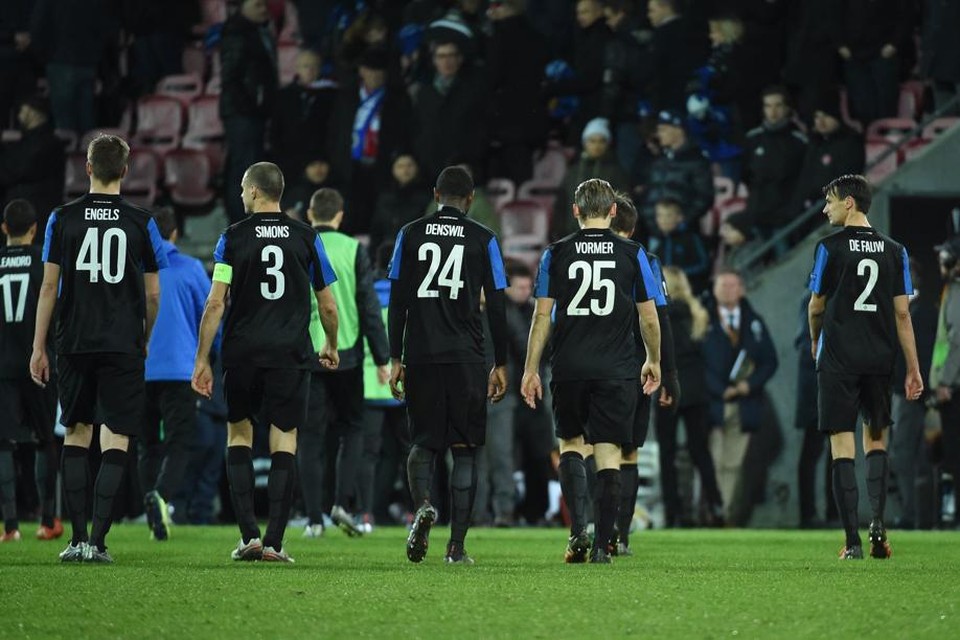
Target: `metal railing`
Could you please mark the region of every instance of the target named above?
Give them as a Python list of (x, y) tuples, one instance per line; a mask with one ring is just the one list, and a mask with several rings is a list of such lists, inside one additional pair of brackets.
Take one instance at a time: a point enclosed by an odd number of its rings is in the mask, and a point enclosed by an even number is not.
[[(789, 241), (791, 234), (805, 225), (815, 216), (821, 214), (823, 207), (822, 202), (817, 202), (809, 207), (801, 214), (782, 227), (771, 236), (740, 256), (735, 256), (732, 261), (733, 266), (745, 274), (751, 274), (766, 256), (774, 251), (778, 245)], [(949, 101), (918, 123), (898, 141), (892, 142), (888, 147), (864, 167), (864, 176), (892, 155), (897, 154), (908, 144), (917, 139), (925, 128), (936, 119), (955, 111), (960, 102), (960, 94), (957, 94)], [(822, 226), (817, 226), (810, 234), (819, 232)]]

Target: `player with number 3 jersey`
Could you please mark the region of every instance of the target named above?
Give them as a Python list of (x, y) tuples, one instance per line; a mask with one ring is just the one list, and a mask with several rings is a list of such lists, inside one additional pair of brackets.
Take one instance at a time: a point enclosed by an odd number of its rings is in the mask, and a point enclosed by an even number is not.
[(905, 397), (917, 401), (923, 389), (909, 307), (909, 297), (913, 292), (907, 253), (903, 246), (872, 228), (867, 219), (871, 198), (870, 185), (862, 175), (842, 175), (822, 189), (826, 200), (824, 211), (832, 225), (844, 228), (818, 243), (809, 287), (812, 293), (808, 313), (813, 356), (817, 363), (819, 396), (819, 429), (830, 434), (834, 491), (847, 540), (840, 552), (840, 559), (861, 559), (863, 555), (858, 529), (858, 487), (854, 469), (855, 433), (858, 414), (863, 417), (863, 440), (867, 470), (867, 485), (873, 516), (869, 531), (872, 558), (887, 558), (891, 553), (883, 521), (888, 475), (887, 432), (891, 422), (891, 377), (898, 341), (906, 361)]

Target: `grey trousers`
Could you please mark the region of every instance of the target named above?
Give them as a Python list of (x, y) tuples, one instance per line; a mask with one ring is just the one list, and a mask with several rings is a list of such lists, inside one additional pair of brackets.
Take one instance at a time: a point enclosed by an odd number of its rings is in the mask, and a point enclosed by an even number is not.
[(917, 401), (907, 401), (903, 395), (894, 393), (892, 399), (892, 413), (893, 423), (890, 446), (891, 467), (897, 479), (902, 518), (914, 524), (918, 523), (917, 516), (917, 483), (930, 474), (931, 466), (926, 451), (924, 440), (925, 417), (926, 409), (924, 403)]
[(513, 476), (515, 469), (515, 420), (519, 399), (516, 393), (508, 392), (501, 402), (487, 406), (486, 445), (481, 448), (477, 461), (478, 465), (478, 489), (473, 514), (473, 523), (480, 524), (489, 522), (490, 518), (489, 508), (492, 502), (493, 517), (498, 520), (513, 520), (516, 498), (515, 484)]

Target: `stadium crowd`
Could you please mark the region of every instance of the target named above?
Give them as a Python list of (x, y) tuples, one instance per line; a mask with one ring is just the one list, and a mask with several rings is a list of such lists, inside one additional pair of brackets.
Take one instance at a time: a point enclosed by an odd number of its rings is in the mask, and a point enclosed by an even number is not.
[[(480, 186), (469, 214), (500, 234), (507, 263), (511, 382), (520, 380), (532, 312), (533, 268), (543, 246), (577, 228), (570, 211), (575, 187), (588, 178), (602, 178), (634, 199), (640, 216), (635, 237), (659, 256), (667, 271), (682, 397), (678, 412), (654, 412), (666, 526), (749, 524), (752, 506), (764, 498), (768, 460), (750, 435), (773, 417), (763, 388), (778, 367), (772, 336), (746, 297), (743, 279), (729, 265), (733, 256), (767, 239), (821, 198), (820, 187), (839, 175), (864, 172), (867, 159), (886, 149), (923, 114), (948, 104), (960, 87), (960, 46), (949, 25), (960, 24), (960, 2), (785, 0), (355, 0), (5, 0), (0, 6), (0, 189), (3, 204), (26, 200), (37, 213), (39, 230), (55, 205), (88, 189), (82, 168), (88, 143), (99, 130), (121, 134), (132, 148), (124, 192), (131, 202), (154, 208), (172, 265), (186, 217), (223, 210), (232, 223), (245, 216), (238, 185), (246, 168), (262, 159), (277, 163), (286, 177), (282, 210), (325, 230), (333, 217), (311, 218), (311, 200), (318, 189), (335, 189), (343, 198), (335, 228), (360, 240), (373, 315), (386, 309), (385, 272), (399, 227), (433, 210), (432, 181), (446, 165), (462, 165)], [(222, 399), (177, 398), (190, 378), (190, 364), (175, 359), (193, 352), (207, 281), (200, 263), (186, 256), (163, 277), (195, 291), (164, 332), (158, 331), (147, 373), (159, 415), (130, 468), (125, 515), (141, 513), (144, 493), (165, 492), (176, 522), (203, 524), (233, 518), (223, 478), (226, 412)], [(371, 530), (372, 523), (409, 522), (411, 507), (404, 465), (410, 445), (402, 405), (386, 393), (376, 370), (385, 363), (372, 341), (365, 360), (353, 363), (365, 380), (362, 412), (322, 406), (334, 416), (320, 431), (311, 476), (323, 492), (300, 506), (311, 536), (323, 531), (322, 514), (343, 506), (353, 535)], [(525, 407), (513, 383), (504, 401), (491, 409), (474, 522), (499, 526), (547, 524), (563, 517), (550, 494), (558, 460), (549, 407)], [(806, 433), (799, 475), (800, 526), (817, 526), (814, 473), (825, 442), (809, 412), (811, 366), (805, 326), (796, 333), (801, 372), (796, 425)], [(920, 414), (899, 397), (905, 430), (895, 432), (894, 471), (919, 487), (930, 472)], [(916, 298), (921, 365), (928, 371), (938, 330), (931, 285)], [(0, 478), (0, 490), (15, 485), (22, 514), (37, 507), (29, 446), (16, 451), (18, 478)], [(927, 525), (917, 503), (927, 493), (901, 485), (903, 526)], [(954, 417), (953, 381), (946, 379), (931, 398)], [(950, 243), (940, 255), (945, 277), (955, 279), (960, 248)], [(258, 488), (265, 488), (269, 455), (255, 450)], [(776, 246), (777, 257), (814, 226), (810, 224)], [(677, 447), (678, 415), (684, 426), (686, 457)], [(944, 441), (946, 459), (957, 462), (956, 444)], [(750, 362), (730, 378), (740, 352)], [(164, 402), (187, 413), (170, 420)]]

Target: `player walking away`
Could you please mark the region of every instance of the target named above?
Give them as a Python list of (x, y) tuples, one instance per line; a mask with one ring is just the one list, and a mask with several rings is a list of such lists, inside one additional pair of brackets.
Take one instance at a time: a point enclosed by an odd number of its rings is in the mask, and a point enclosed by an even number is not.
[[(447, 167), (439, 174), (434, 193), (440, 209), (403, 227), (397, 238), (388, 276), (392, 282), (388, 315), (390, 349), (392, 361), (391, 389), (395, 399), (406, 397), (411, 425), (412, 446), (408, 459), (408, 475), (412, 498), (418, 509), (406, 546), (408, 560), (419, 563), (425, 557), (430, 529), (438, 516), (430, 495), (437, 453), (451, 447), (453, 466), (450, 482), (452, 508), (450, 537), (444, 562), (473, 564), (463, 547), (477, 491), (477, 449), (486, 443), (486, 399), (501, 400), (506, 392), (507, 335), (504, 291), (507, 282), (499, 243), (493, 231), (466, 217), (475, 194), (471, 176), (461, 167)], [(485, 297), (496, 362), (488, 377), (485, 371), (482, 320), (480, 306), (481, 292)]]
[[(337, 277), (330, 289), (336, 302), (339, 323), (337, 343), (341, 347), (339, 365), (335, 372), (316, 371), (311, 375), (308, 419), (299, 435), (298, 455), (300, 464), (301, 484), (309, 520), (304, 536), (315, 537), (322, 529), (323, 484), (326, 430), (332, 424), (339, 441), (336, 463), (335, 502), (331, 510), (331, 520), (350, 537), (364, 534), (354, 515), (360, 501), (358, 477), (363, 449), (364, 379), (364, 339), (368, 339), (382, 385), (389, 380), (389, 350), (367, 250), (354, 238), (338, 231), (344, 219), (344, 200), (335, 189), (320, 189), (313, 194), (307, 213), (323, 244)], [(310, 326), (314, 349), (321, 349), (325, 336), (318, 316), (312, 316)]]
[(161, 291), (160, 310), (150, 342), (145, 367), (147, 398), (145, 421), (139, 444), (139, 472), (144, 498), (144, 507), (152, 538), (158, 541), (167, 540), (170, 534), (171, 522), (167, 503), (177, 495), (189, 468), (197, 436), (197, 398), (190, 384), (193, 367), (191, 356), (196, 352), (200, 322), (210, 286), (210, 280), (202, 263), (195, 258), (181, 254), (175, 246), (179, 236), (174, 212), (167, 207), (155, 213), (155, 217), (162, 239), (162, 250), (167, 256), (169, 266), (160, 273)]
[[(242, 200), (249, 217), (229, 227), (221, 236), (214, 252), (215, 266), (212, 286), (203, 315), (192, 381), (193, 388), (208, 399), (212, 394), (214, 380), (208, 355), (224, 312), (228, 291), (232, 302), (226, 316), (222, 346), (224, 389), (228, 409), (227, 474), (233, 503), (242, 538), (232, 553), (233, 560), (294, 562), (282, 545), (296, 480), (295, 459), (298, 427), (306, 423), (310, 373), (317, 358), (309, 333), (311, 309), (310, 288), (314, 291), (327, 340), (318, 357), (322, 365), (333, 370), (338, 365), (337, 342), (338, 321), (335, 301), (328, 286), (336, 280), (320, 239), (312, 228), (283, 214), (279, 204), (284, 185), (283, 175), (275, 164), (262, 162), (250, 166), (242, 178)], [(271, 464), (268, 480), (269, 522), (262, 541), (254, 510), (253, 424), (255, 418), (268, 423)]]
[[(587, 487), (585, 459), (592, 445), (598, 471), (595, 492), (598, 516), (590, 562), (610, 563), (607, 545), (611, 538), (621, 498), (621, 447), (631, 443), (637, 398), (636, 389), (638, 374), (646, 394), (652, 394), (660, 386), (660, 332), (655, 305), (660, 290), (644, 249), (637, 243), (619, 237), (609, 229), (617, 210), (614, 191), (605, 180), (591, 179), (580, 184), (575, 191), (573, 211), (581, 230), (549, 246), (542, 256), (535, 289), (537, 300), (520, 392), (531, 408), (542, 395), (539, 365), (555, 313), (551, 388), (561, 455), (559, 471), (561, 486), (573, 521), (564, 561), (585, 563), (590, 544), (586, 529)], [(634, 346), (637, 313), (646, 353), (645, 362), (639, 367)]]
[(908, 400), (918, 400), (923, 389), (907, 296), (913, 292), (907, 253), (903, 246), (870, 227), (867, 217), (871, 200), (870, 185), (862, 175), (844, 175), (824, 186), (825, 212), (831, 225), (844, 228), (818, 243), (810, 282), (811, 298), (808, 311), (813, 356), (817, 363), (819, 396), (819, 430), (829, 433), (833, 463), (833, 487), (846, 536), (845, 546), (840, 551), (840, 559), (863, 559), (858, 526), (858, 488), (854, 466), (857, 413), (863, 417), (863, 444), (866, 456), (868, 494), (873, 516), (869, 530), (872, 558), (886, 558), (892, 555), (883, 521), (888, 475), (887, 435), (891, 420), (890, 378), (898, 339), (906, 361), (905, 395)]
[[(37, 230), (37, 220), (34, 208), (27, 200), (15, 199), (4, 208), (2, 229), (6, 237), (6, 246), (0, 248), (0, 492), (4, 529), (0, 542), (20, 541), (21, 537), (17, 515), (15, 488), (16, 482), (13, 454), (15, 442), (28, 441), (35, 435), (38, 442), (36, 461), (36, 481), (42, 509), (41, 524), (35, 535), (39, 540), (52, 540), (62, 536), (63, 528), (55, 513), (57, 468), (55, 460), (57, 445), (53, 430), (56, 417), (56, 385), (53, 376), (44, 389), (38, 387), (29, 380), (29, 364), (32, 336), (31, 319), (35, 318), (39, 292), (43, 277), (43, 264), (40, 247), (32, 244)], [(48, 340), (47, 349), (52, 351), (52, 345)]]
[[(105, 541), (113, 519), (113, 502), (125, 474), (130, 436), (139, 436), (146, 402), (144, 368), (146, 349), (159, 309), (160, 288), (158, 270), (168, 265), (156, 223), (147, 211), (131, 205), (120, 196), (121, 183), (126, 174), (129, 148), (123, 138), (101, 134), (88, 145), (86, 170), (90, 178), (90, 193), (53, 211), (48, 221), (43, 249), (44, 277), (38, 302), (30, 368), (33, 381), (43, 386), (51, 379), (46, 347), (51, 319), (56, 315), (56, 351), (61, 421), (66, 428), (62, 460), (62, 472), (66, 506), (72, 522), (72, 541), (59, 557), (65, 562), (112, 563)], [(88, 451), (92, 440), (94, 423), (100, 424), (101, 465), (94, 486), (93, 520), (89, 540), (87, 535)]]
[[(608, 549), (612, 555), (633, 555), (629, 545), (629, 532), (636, 506), (636, 498), (639, 487), (638, 460), (638, 450), (644, 445), (649, 428), (652, 405), (652, 397), (644, 393), (642, 383), (637, 383), (637, 406), (635, 412), (631, 437), (628, 443), (623, 446), (620, 465), (621, 483), (620, 500), (615, 528)], [(646, 253), (653, 276), (658, 288), (654, 297), (661, 337), (661, 360), (662, 384), (657, 401), (660, 406), (676, 412), (681, 393), (674, 354), (672, 329), (668, 312), (668, 303), (666, 287), (659, 258), (650, 252)], [(625, 194), (617, 192), (616, 197), (617, 214), (611, 220), (611, 230), (622, 238), (629, 239), (633, 236), (638, 218), (637, 210), (631, 199)], [(637, 321), (634, 330), (638, 366), (645, 360), (645, 349), (638, 316), (634, 316)]]

